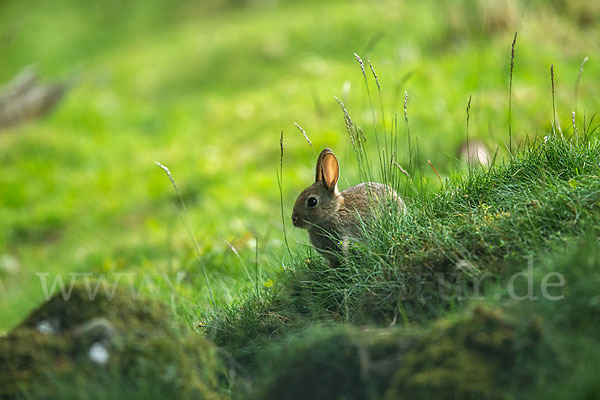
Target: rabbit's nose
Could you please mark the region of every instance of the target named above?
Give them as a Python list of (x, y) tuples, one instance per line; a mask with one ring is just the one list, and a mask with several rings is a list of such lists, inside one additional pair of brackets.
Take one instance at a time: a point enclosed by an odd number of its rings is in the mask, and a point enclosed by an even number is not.
[(296, 215), (292, 215), (292, 222), (295, 227), (297, 224), (297, 217)]

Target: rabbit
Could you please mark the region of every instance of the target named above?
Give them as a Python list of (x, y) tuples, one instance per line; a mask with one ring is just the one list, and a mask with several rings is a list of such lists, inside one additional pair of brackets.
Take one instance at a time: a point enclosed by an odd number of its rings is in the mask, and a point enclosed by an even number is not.
[(300, 194), (295, 203), (292, 215), (292, 222), (294, 226), (308, 231), (310, 242), (333, 266), (339, 266), (340, 256), (347, 254), (350, 239), (360, 239), (361, 221), (367, 221), (374, 216), (376, 206), (386, 201), (396, 202), (400, 210), (404, 211), (405, 206), (399, 195), (391, 188), (385, 184), (371, 182), (358, 184), (340, 192), (336, 189), (339, 176), (339, 164), (337, 159), (329, 148), (325, 148), (320, 154), (317, 160), (315, 182)]

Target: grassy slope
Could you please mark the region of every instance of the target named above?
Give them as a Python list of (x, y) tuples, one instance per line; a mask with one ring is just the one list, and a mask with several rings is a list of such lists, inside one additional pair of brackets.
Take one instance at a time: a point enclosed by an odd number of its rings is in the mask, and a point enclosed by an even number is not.
[[(387, 227), (370, 234), (368, 243), (337, 269), (321, 263), (320, 257), (298, 255), (295, 266), (280, 274), (274, 289), (248, 297), (239, 304), (210, 318), (205, 326), (210, 338), (230, 352), (249, 373), (259, 398), (383, 398), (395, 399), (418, 394), (418, 398), (551, 398), (573, 397), (573, 389), (584, 398), (596, 396), (600, 389), (593, 373), (600, 349), (597, 341), (600, 312), (597, 290), (600, 277), (598, 243), (600, 228), (600, 187), (598, 183), (600, 142), (596, 133), (587, 139), (551, 139), (537, 143), (503, 166), (454, 181), (436, 195), (409, 206), (406, 217), (384, 216), (380, 222)], [(475, 292), (473, 284), (487, 273), (486, 282)], [(532, 256), (531, 271), (523, 256)], [(441, 273), (447, 285), (438, 286)], [(460, 260), (469, 260), (468, 269)]]
[[(6, 290), (0, 293), (0, 330), (12, 327), (43, 298), (35, 272), (165, 273), (173, 279), (174, 289), (155, 276), (148, 287), (175, 307), (182, 318), (195, 319), (207, 309), (205, 286), (189, 237), (170, 206), (178, 203), (163, 173), (151, 163), (157, 159), (170, 166), (183, 192), (201, 248), (201, 265), (206, 265), (221, 305), (240, 293), (247, 294), (205, 326), (215, 340), (246, 366), (262, 363), (264, 369), (248, 379), (258, 378), (258, 392), (267, 398), (294, 387), (285, 377), (295, 376), (300, 362), (317, 386), (323, 377), (310, 375), (311, 362), (341, 365), (340, 383), (371, 377), (385, 386), (366, 385), (367, 394), (394, 398), (401, 394), (477, 396), (490, 387), (495, 395), (511, 389), (516, 397), (526, 396), (515, 385), (525, 376), (530, 391), (550, 385), (545, 394), (560, 397), (582, 389), (593, 395), (599, 389), (592, 372), (598, 355), (597, 245), (595, 237), (587, 245), (572, 237), (598, 233), (598, 143), (596, 138), (581, 142), (552, 141), (537, 146), (496, 171), (454, 180), (437, 195), (410, 198), (409, 216), (390, 220), (355, 258), (334, 274), (315, 257), (308, 264), (301, 250), (292, 260), (285, 258), (283, 274), (273, 276), (283, 258), (275, 177), (279, 130), (286, 128), (285, 203), (290, 204), (299, 188), (310, 180), (313, 155), (290, 125), (295, 119), (307, 128), (317, 147), (327, 145), (339, 148), (343, 165), (353, 165), (338, 106), (330, 99), (348, 78), (352, 88), (344, 100), (360, 123), (371, 119), (360, 75), (350, 53), (356, 51), (373, 60), (384, 84), (384, 102), (399, 110), (404, 89), (409, 89), (411, 129), (419, 138), (421, 150), (445, 176), (452, 171), (454, 146), (464, 137), (464, 107), (469, 94), (474, 96), (470, 133), (498, 146), (506, 139), (506, 81), (509, 44), (516, 26), (520, 32), (515, 83), (513, 132), (545, 133), (551, 111), (547, 66), (554, 61), (558, 72), (558, 115), (563, 126), (569, 126), (574, 83), (581, 58), (597, 50), (594, 25), (579, 29), (573, 20), (542, 8), (522, 8), (506, 27), (487, 24), (485, 34), (468, 1), (451, 6), (343, 3), (283, 5), (267, 9), (208, 9), (186, 4), (172, 10), (153, 3), (134, 3), (124, 10), (108, 3), (89, 12), (66, 0), (48, 9), (41, 5), (26, 12), (24, 1), (0, 6), (0, 12), (14, 22), (3, 27), (7, 59), (0, 68), (0, 77), (7, 78), (33, 60), (51, 78), (80, 70), (81, 82), (59, 109), (48, 118), (0, 133), (0, 252), (17, 258), (22, 266), (17, 275), (0, 275)], [(453, 269), (462, 258), (474, 261), (475, 269), (460, 270), (456, 276), (493, 272), (482, 301), (420, 301), (410, 292), (420, 268)], [(523, 268), (522, 254), (540, 255), (564, 247), (558, 262), (552, 254), (536, 272), (536, 288), (546, 271), (560, 271), (566, 278), (565, 302), (510, 302), (504, 285), (510, 273)], [(254, 230), (258, 232), (261, 249), (257, 266), (275, 278), (275, 287), (255, 295), (243, 291), (254, 283), (221, 239), (230, 239), (252, 275)], [(579, 110), (598, 110), (597, 82), (585, 77), (598, 75), (598, 65), (588, 63), (581, 88)], [(401, 326), (394, 329), (345, 327), (296, 329), (316, 320)], [(409, 368), (375, 368), (364, 376), (364, 354), (385, 367), (387, 353), (404, 358)], [(254, 347), (275, 333), (285, 338), (266, 350)], [(342, 179), (353, 184), (358, 174), (344, 167)], [(374, 48), (367, 45), (379, 30), (385, 34)], [(320, 360), (323, 343), (333, 352)], [(333, 351), (345, 340), (356, 345)], [(530, 358), (529, 339), (539, 353)], [(438, 355), (439, 365), (422, 357)], [(566, 377), (556, 376), (555, 370), (568, 371)], [(322, 22), (312, 26), (317, 11)], [(485, 379), (472, 384), (474, 374)], [(313, 104), (317, 95), (322, 109)]]
[(362, 247), (339, 268), (332, 269), (317, 257), (299, 255), (293, 268), (283, 272), (275, 288), (264, 294), (250, 295), (248, 299), (211, 319), (207, 326), (209, 332), (217, 343), (226, 347), (237, 357), (252, 364), (256, 358), (257, 343), (305, 325), (310, 321), (321, 319), (358, 324), (401, 325), (407, 328), (425, 325), (453, 310), (470, 303), (494, 282), (506, 284), (514, 273), (526, 269), (529, 255), (537, 263), (542, 255), (568, 246), (587, 234), (597, 234), (599, 227), (600, 186), (598, 182), (600, 151), (598, 139), (549, 139), (547, 143), (537, 143), (506, 164), (489, 171), (476, 171), (449, 184), (440, 193), (428, 196), (409, 205), (406, 215), (383, 215), (378, 223), (379, 229), (367, 233), (368, 245)]
[[(598, 327), (600, 323), (600, 311), (597, 292), (600, 276), (600, 263), (597, 236), (583, 236), (551, 255), (537, 257), (531, 281), (537, 300), (514, 301), (505, 283), (492, 285), (486, 296), (470, 303), (466, 310), (449, 313), (428, 327), (417, 329), (390, 327), (385, 328), (317, 325), (290, 335), (260, 352), (261, 367), (258, 381), (259, 398), (330, 398), (337, 394), (351, 398), (352, 394), (359, 393), (364, 398), (383, 398), (390, 399), (410, 397), (430, 398), (597, 398), (600, 389), (595, 371), (600, 347), (598, 343)], [(540, 289), (548, 273), (561, 273), (565, 283), (564, 287), (548, 289), (551, 296), (565, 296), (559, 300), (543, 296)], [(520, 277), (514, 290), (520, 295), (527, 294), (528, 281)], [(299, 382), (312, 382), (308, 386)]]
[[(409, 90), (411, 127), (419, 136), (421, 149), (443, 174), (451, 170), (454, 147), (464, 136), (464, 106), (469, 94), (473, 94), (471, 133), (499, 146), (505, 137), (506, 86), (509, 43), (516, 28), (520, 33), (515, 81), (514, 132), (531, 132), (547, 124), (551, 111), (547, 73), (549, 63), (557, 64), (559, 110), (571, 110), (573, 86), (580, 60), (598, 48), (589, 31), (575, 29), (573, 21), (549, 11), (522, 7), (505, 28), (485, 25), (468, 11), (471, 5), (433, 7), (425, 1), (413, 4), (342, 2), (216, 9), (185, 3), (175, 8), (149, 2), (131, 2), (127, 8), (111, 2), (90, 8), (68, 0), (48, 4), (4, 3), (0, 10), (9, 23), (3, 25), (1, 78), (5, 80), (33, 61), (47, 79), (78, 75), (77, 86), (53, 114), (42, 120), (4, 131), (0, 137), (0, 220), (0, 253), (15, 257), (22, 267), (16, 276), (2, 274), (0, 329), (9, 329), (43, 298), (35, 272), (108, 272), (167, 273), (174, 280), (176, 271), (187, 272), (176, 287), (178, 296), (160, 295), (173, 301), (185, 317), (205, 307), (206, 295), (189, 237), (169, 205), (176, 201), (166, 178), (151, 162), (158, 159), (170, 167), (185, 195), (202, 252), (202, 263), (208, 267), (217, 297), (225, 304), (249, 283), (242, 266), (221, 239), (231, 240), (249, 265), (253, 259), (253, 230), (259, 233), (259, 266), (267, 272), (279, 268), (268, 260), (282, 255), (275, 174), (280, 129), (286, 130), (285, 202), (290, 205), (298, 189), (310, 181), (312, 154), (290, 123), (298, 120), (309, 132), (317, 148), (326, 145), (336, 148), (345, 166), (354, 160), (344, 139), (343, 122), (332, 96), (341, 94), (345, 80), (351, 88), (344, 100), (360, 121), (370, 121), (362, 80), (351, 54), (354, 50), (373, 60), (384, 85), (384, 103), (400, 109), (403, 89)], [(578, 109), (598, 109), (597, 83), (585, 77), (597, 75), (598, 66), (591, 61), (586, 67)], [(356, 182), (356, 172), (346, 166), (342, 183)], [(564, 126), (569, 124), (569, 112), (558, 113)], [(373, 47), (368, 45), (380, 32), (384, 35)], [(160, 294), (162, 280), (153, 278)], [(556, 28), (548, 35), (548, 24)]]

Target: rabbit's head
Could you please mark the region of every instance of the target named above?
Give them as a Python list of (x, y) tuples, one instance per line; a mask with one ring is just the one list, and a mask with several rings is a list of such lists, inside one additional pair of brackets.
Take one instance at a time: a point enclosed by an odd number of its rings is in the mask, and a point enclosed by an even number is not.
[(292, 223), (297, 227), (310, 230), (316, 227), (322, 227), (329, 224), (343, 204), (343, 200), (340, 196), (337, 189), (337, 184), (339, 177), (339, 165), (335, 156), (331, 150), (327, 148), (320, 153), (317, 161), (315, 178), (315, 182), (301, 193), (295, 203), (292, 215)]

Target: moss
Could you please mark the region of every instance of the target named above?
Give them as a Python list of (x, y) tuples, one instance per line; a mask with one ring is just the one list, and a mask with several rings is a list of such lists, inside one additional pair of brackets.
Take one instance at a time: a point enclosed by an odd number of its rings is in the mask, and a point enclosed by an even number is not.
[(42, 321), (50, 321), (58, 331), (68, 331), (94, 318), (106, 316), (118, 330), (144, 330), (151, 329), (155, 331), (163, 331), (172, 324), (169, 311), (163, 304), (142, 297), (132, 296), (129, 291), (118, 289), (109, 296), (100, 288), (93, 296), (90, 296), (96, 288), (96, 283), (92, 282), (89, 287), (82, 283), (74, 285), (70, 295), (66, 298), (59, 294), (54, 296), (42, 306), (33, 311), (20, 326), (35, 327)]
[(528, 355), (532, 355), (541, 335), (541, 329), (535, 320), (526, 323), (513, 321), (500, 309), (490, 309), (479, 307), (474, 309), (470, 317), (455, 321), (444, 320), (436, 325), (405, 355), (401, 364), (386, 395), (386, 399), (403, 398), (407, 396), (422, 398), (504, 398), (509, 390), (517, 384), (515, 373), (518, 367), (518, 360)]
[(534, 360), (541, 341), (541, 326), (537, 320), (512, 320), (501, 310), (478, 307), (453, 319), (444, 319), (426, 330), (418, 332), (399, 328), (359, 328), (351, 326), (317, 327), (272, 345), (264, 351), (261, 362), (264, 366), (257, 380), (259, 384), (254, 397), (262, 399), (332, 399), (467, 398), (504, 398), (509, 393), (527, 382), (528, 376), (521, 367), (523, 359)]
[[(215, 346), (200, 336), (177, 325), (166, 308), (161, 303), (141, 298), (134, 298), (125, 291), (118, 290), (110, 301), (102, 292), (90, 301), (85, 285), (77, 285), (66, 302), (59, 294), (33, 312), (23, 323), (0, 340), (0, 398), (17, 398), (21, 397), (46, 398), (85, 397), (95, 390), (94, 398), (137, 397), (143, 398), (152, 397), (220, 399), (224, 396), (219, 390), (221, 368)], [(93, 346), (103, 354), (93, 357)]]
[(398, 357), (412, 345), (415, 337), (407, 334), (399, 335), (397, 330), (379, 329), (362, 329), (350, 326), (338, 326), (336, 327), (319, 327), (311, 329), (304, 334), (271, 346), (263, 357), (262, 362), (265, 366), (262, 371), (255, 397), (262, 399), (334, 399), (381, 398), (398, 362)]
[(0, 364), (2, 371), (0, 375), (0, 397), (17, 391), (21, 387), (27, 387), (36, 377), (48, 370), (58, 372), (68, 367), (70, 355), (74, 351), (72, 341), (66, 338), (42, 334), (34, 329), (23, 328), (16, 329), (7, 336), (0, 338)]

